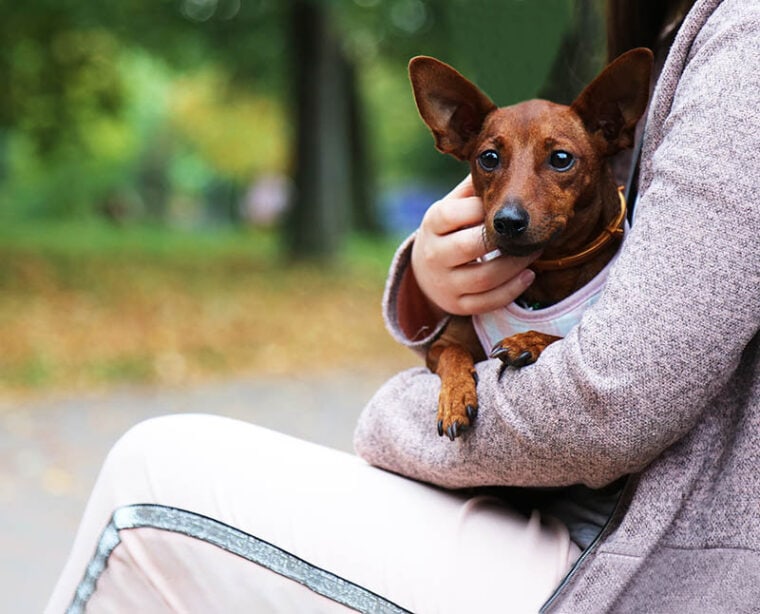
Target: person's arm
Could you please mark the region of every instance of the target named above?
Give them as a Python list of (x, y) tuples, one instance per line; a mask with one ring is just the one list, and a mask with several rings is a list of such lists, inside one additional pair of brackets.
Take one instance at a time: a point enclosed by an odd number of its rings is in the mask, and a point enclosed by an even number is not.
[(535, 274), (526, 268), (535, 257), (521, 258), (501, 257), (485, 261), (477, 261), (489, 251), (483, 240), (483, 208), (481, 200), (475, 196), (469, 175), (446, 196), (428, 209), (417, 232), (403, 243), (394, 257), (383, 301), (383, 311), (388, 329), (396, 340), (421, 353), (438, 335), (447, 322), (449, 314), (468, 315), (486, 312), (513, 301), (532, 283)]
[(497, 360), (478, 364), (480, 412), (473, 429), (454, 442), (436, 435), (435, 420), (439, 379), (422, 368), (403, 372), (383, 386), (362, 413), (355, 436), (355, 450), (369, 462), (401, 474), (453, 488), (487, 484), (553, 486), (580, 483), (599, 487), (625, 474), (640, 470), (675, 442), (684, 437), (725, 386), (757, 330), (760, 311), (760, 284), (757, 236), (760, 220), (755, 191), (760, 170), (757, 153), (759, 80), (756, 63), (745, 59), (758, 56), (758, 24), (706, 30), (685, 69), (666, 117), (652, 117), (657, 128), (645, 150), (637, 217), (599, 302), (586, 313), (580, 325), (563, 340), (549, 346), (534, 366), (503, 372)]

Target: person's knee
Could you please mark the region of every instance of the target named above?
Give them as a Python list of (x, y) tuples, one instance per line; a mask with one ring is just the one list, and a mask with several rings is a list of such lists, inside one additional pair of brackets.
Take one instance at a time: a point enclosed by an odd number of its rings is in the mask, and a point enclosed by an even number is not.
[(167, 454), (178, 454), (184, 448), (194, 445), (200, 435), (211, 436), (216, 424), (225, 419), (215, 416), (196, 414), (180, 414), (157, 417), (145, 420), (131, 427), (118, 439), (109, 452), (105, 462), (106, 467), (134, 468), (144, 465), (148, 459)]

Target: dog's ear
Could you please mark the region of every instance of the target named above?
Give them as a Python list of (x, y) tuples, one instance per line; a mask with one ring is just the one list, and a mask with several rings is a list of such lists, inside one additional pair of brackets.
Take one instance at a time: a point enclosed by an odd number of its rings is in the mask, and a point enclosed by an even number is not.
[(431, 57), (419, 56), (409, 61), (409, 75), (419, 113), (433, 134), (437, 148), (442, 152), (450, 154), (461, 160), (467, 159), (474, 139), (479, 133), (486, 116), (496, 108), (493, 102), (472, 83), (450, 66)]
[(582, 120), (588, 132), (599, 138), (602, 154), (611, 155), (622, 149), (632, 146), (636, 125), (646, 108), (649, 96), (650, 78), (653, 60), (653, 53), (647, 48), (636, 48), (621, 55), (606, 67), (581, 93), (571, 106)]

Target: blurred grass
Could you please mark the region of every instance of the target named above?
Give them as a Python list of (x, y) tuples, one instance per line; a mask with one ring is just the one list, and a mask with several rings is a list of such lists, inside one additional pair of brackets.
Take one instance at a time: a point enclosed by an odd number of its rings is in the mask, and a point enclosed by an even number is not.
[(191, 381), (236, 375), (320, 372), (337, 369), (394, 371), (417, 362), (411, 354), (394, 343), (383, 328), (380, 312), (382, 287), (395, 242), (354, 238), (337, 266), (293, 265), (281, 260), (274, 234), (266, 231), (221, 230), (197, 232), (138, 227), (120, 228), (94, 221), (27, 226), (16, 224), (0, 228), (0, 393), (84, 389), (125, 384), (181, 385)]

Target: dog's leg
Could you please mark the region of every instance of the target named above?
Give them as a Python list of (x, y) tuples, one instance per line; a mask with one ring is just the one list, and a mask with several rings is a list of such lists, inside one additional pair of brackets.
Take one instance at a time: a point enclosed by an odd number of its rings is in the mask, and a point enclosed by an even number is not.
[(441, 378), (441, 387), (436, 422), (439, 435), (446, 435), (453, 440), (472, 425), (477, 414), (478, 404), (476, 388), (477, 378), (474, 362), (485, 358), (470, 318), (453, 316), (439, 339), (432, 344), (426, 358), (428, 368)]
[(545, 348), (561, 338), (560, 337), (531, 330), (523, 333), (519, 333), (506, 338), (495, 345), (490, 354), (491, 358), (500, 358), (508, 367), (519, 368), (534, 363)]
[(452, 441), (471, 426), (477, 414), (478, 405), (476, 387), (476, 373), (472, 355), (459, 344), (431, 348), (431, 352), (436, 359), (437, 366), (435, 370), (441, 381), (437, 417), (437, 428), (439, 435), (447, 435)]

